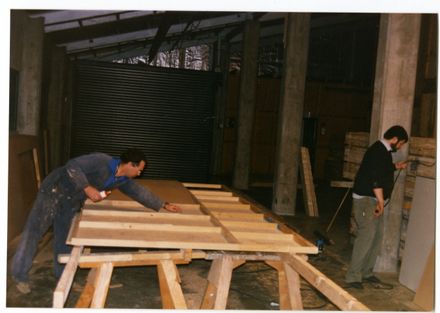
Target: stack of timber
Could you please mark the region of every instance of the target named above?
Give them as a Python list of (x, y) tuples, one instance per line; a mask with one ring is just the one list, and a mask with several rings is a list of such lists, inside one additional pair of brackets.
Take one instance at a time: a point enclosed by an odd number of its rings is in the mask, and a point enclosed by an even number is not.
[[(207, 278), (207, 287), (200, 309), (225, 309), (233, 270), (245, 262), (254, 261), (265, 262), (279, 272), (280, 309), (298, 310), (303, 308), (300, 291), (300, 276), (317, 289), (341, 310), (369, 310), (365, 306), (307, 262), (307, 254), (318, 254), (317, 247), (284, 225), (274, 222), (273, 218), (222, 185), (209, 184), (181, 183), (173, 181), (160, 181), (140, 180), (139, 183), (154, 191), (158, 195), (172, 203), (178, 204), (183, 210), (182, 214), (149, 210), (118, 192), (114, 192), (105, 200), (98, 203), (87, 203), (73, 221), (67, 243), (74, 246), (71, 254), (59, 256), (59, 261), (67, 264), (54, 293), (53, 307), (63, 307), (68, 295), (77, 268), (91, 268), (87, 284), (78, 300), (77, 307), (104, 307), (112, 273), (114, 267), (123, 266), (157, 266), (163, 309), (188, 309), (181, 287), (177, 264), (189, 264), (194, 259), (212, 260), (211, 269)], [(85, 248), (94, 246), (133, 248), (139, 248), (139, 252), (89, 253)], [(154, 247), (153, 251), (145, 250)]]
[[(402, 255), (406, 236), (406, 228), (410, 212), (413, 197), (415, 181), (417, 176), (435, 179), (436, 175), (436, 138), (414, 137), (410, 137), (408, 145), (409, 150), (408, 159), (409, 163), (406, 172), (404, 192), (405, 196), (403, 207), (401, 234), (400, 255)], [(345, 139), (344, 164), (343, 171), (343, 177), (350, 180), (354, 180), (356, 174), (362, 160), (364, 154), (369, 145), (369, 133), (365, 132), (347, 132)]]

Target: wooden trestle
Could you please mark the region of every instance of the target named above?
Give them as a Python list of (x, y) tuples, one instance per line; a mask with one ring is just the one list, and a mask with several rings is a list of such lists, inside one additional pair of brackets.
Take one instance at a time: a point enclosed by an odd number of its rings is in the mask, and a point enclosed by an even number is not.
[[(226, 309), (228, 295), (233, 270), (246, 262), (255, 261), (263, 261), (278, 271), (280, 310), (299, 310), (303, 309), (300, 291), (300, 277), (304, 279), (316, 288), (341, 310), (370, 310), (306, 261), (308, 254), (316, 254), (318, 248), (283, 224), (276, 215), (263, 211), (222, 185), (182, 183), (171, 181), (157, 181), (144, 180), (139, 181), (164, 199), (180, 205), (184, 211), (180, 214), (148, 211), (139, 204), (116, 192), (107, 199), (97, 204), (87, 203), (73, 221), (67, 243), (74, 246), (70, 255), (60, 255), (58, 260), (66, 266), (54, 292), (53, 308), (62, 308), (66, 302), (77, 268), (90, 268), (87, 282), (75, 307), (104, 308), (112, 274), (114, 267), (143, 266), (157, 266), (163, 309), (188, 309), (181, 287), (177, 265), (190, 263), (194, 259), (212, 260), (211, 267), (207, 279), (207, 286), (200, 309)], [(89, 246), (140, 248), (137, 252), (90, 253)], [(147, 248), (156, 248), (148, 252)]]

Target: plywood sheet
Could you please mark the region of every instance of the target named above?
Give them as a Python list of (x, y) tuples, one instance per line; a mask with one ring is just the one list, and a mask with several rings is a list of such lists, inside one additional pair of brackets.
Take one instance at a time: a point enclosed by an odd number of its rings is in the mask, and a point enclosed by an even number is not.
[(434, 280), (435, 274), (434, 267), (435, 269), (435, 249), (433, 245), (428, 259), (419, 285), (416, 292), (413, 302), (427, 311), (432, 311), (434, 308), (435, 284)]
[[(172, 203), (191, 204), (197, 203), (196, 202), (191, 194), (183, 185), (183, 184), (177, 181), (167, 180), (156, 180), (136, 179), (136, 182), (150, 189), (154, 193), (158, 196), (165, 201)], [(129, 201), (132, 199), (127, 196), (118, 190), (114, 190), (107, 199), (110, 200), (120, 200)]]
[(419, 284), (431, 249), (434, 242), (435, 234), (435, 180), (417, 176), (415, 186), (412, 207), (409, 219), (405, 245), (399, 278), (399, 282), (415, 292)]

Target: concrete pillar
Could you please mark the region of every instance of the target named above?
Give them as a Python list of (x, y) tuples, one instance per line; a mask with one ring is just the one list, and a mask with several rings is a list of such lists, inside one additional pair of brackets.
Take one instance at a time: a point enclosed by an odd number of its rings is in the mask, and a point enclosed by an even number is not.
[(295, 211), (297, 187), (299, 158), (302, 135), (302, 125), (305, 87), (310, 27), (310, 14), (306, 13), (289, 13), (287, 17), (286, 26), (284, 68), (283, 79), (281, 89), (282, 94), (279, 112), (279, 119), (275, 168), (272, 210), (277, 214), (282, 215), (294, 215)]
[[(421, 19), (421, 14), (383, 14), (381, 18), (374, 90), (374, 95), (372, 115), (372, 123), (370, 133), (370, 143), (382, 137), (384, 133), (389, 127), (398, 124), (404, 127), (410, 135), (411, 131), (412, 117), (414, 99)], [(398, 255), (400, 240), (400, 230), (404, 197), (404, 184), (406, 174), (403, 170), (395, 184), (391, 200), (385, 211), (384, 239), (382, 245), (382, 249), (375, 266), (375, 271), (382, 272), (396, 272), (398, 268)], [(408, 155), (408, 145), (405, 145), (399, 152), (394, 154), (395, 161), (406, 159)]]
[(44, 21), (43, 17), (42, 18), (27, 19), (24, 26), (23, 39), (23, 50), (21, 58), (21, 69), (19, 73), (19, 86), (18, 99), (17, 122), (17, 131), (19, 134), (34, 135), (38, 135), (39, 129), (41, 101), (41, 95), (42, 83), (41, 81), (42, 75), (43, 47)]
[(48, 92), (47, 115), (46, 117), (47, 123), (49, 154), (49, 166), (50, 170), (63, 164), (62, 155), (64, 149), (63, 144), (65, 138), (63, 137), (66, 117), (65, 111), (64, 90), (66, 63), (65, 58), (66, 58), (65, 49), (54, 46), (51, 46), (50, 72), (50, 76)]
[(243, 41), (243, 48), (240, 78), (240, 85), (237, 136), (237, 141), (233, 181), (233, 187), (240, 189), (248, 189), (249, 181), (251, 143), (253, 126), (255, 111), (257, 72), (259, 33), (259, 22), (254, 20), (250, 20), (246, 22)]

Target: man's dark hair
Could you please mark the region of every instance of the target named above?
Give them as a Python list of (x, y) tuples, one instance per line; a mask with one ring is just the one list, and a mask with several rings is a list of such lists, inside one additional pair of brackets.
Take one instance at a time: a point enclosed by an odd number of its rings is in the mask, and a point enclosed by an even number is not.
[(142, 161), (147, 162), (146, 158), (144, 154), (141, 150), (134, 148), (130, 148), (126, 150), (120, 155), (121, 162), (123, 163), (127, 163), (132, 162), (136, 167)]
[(393, 137), (397, 137), (398, 141), (402, 141), (402, 140), (406, 142), (408, 141), (408, 135), (406, 131), (403, 127), (399, 125), (396, 125), (391, 127), (385, 132), (384, 137), (385, 139), (389, 140), (393, 138)]

